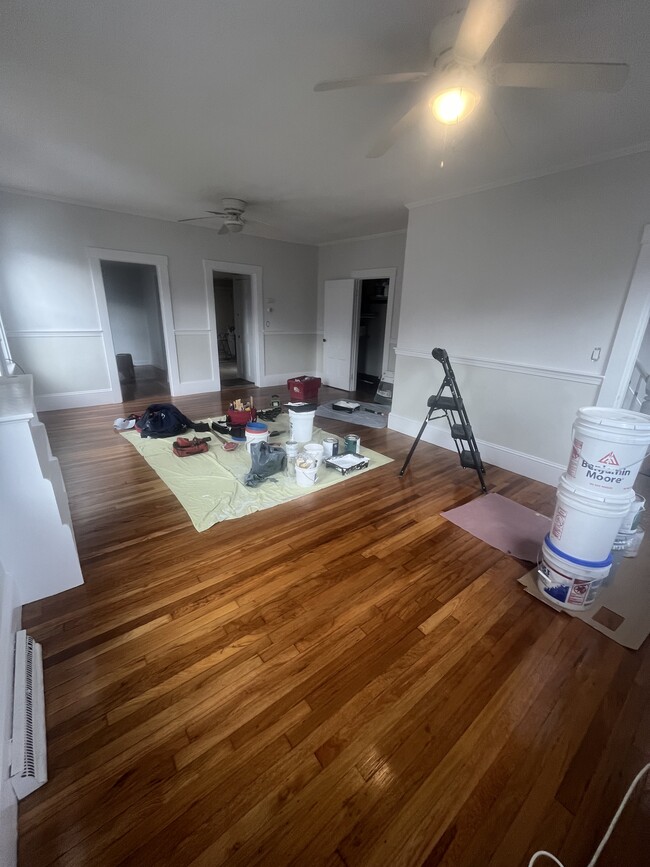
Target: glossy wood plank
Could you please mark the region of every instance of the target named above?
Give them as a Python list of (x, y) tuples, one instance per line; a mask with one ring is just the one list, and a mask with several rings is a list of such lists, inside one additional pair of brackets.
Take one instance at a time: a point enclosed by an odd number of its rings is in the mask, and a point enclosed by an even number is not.
[[(516, 579), (530, 568), (449, 524), (439, 513), (479, 496), (475, 473), (460, 468), (455, 453), (421, 443), (404, 479), (397, 475), (411, 439), (391, 431), (350, 426), (343, 420), (322, 420), (331, 433), (357, 432), (366, 446), (395, 458), (394, 463), (295, 502), (196, 532), (178, 502), (131, 446), (111, 429), (113, 418), (145, 407), (133, 403), (42, 414), (54, 452), (62, 462), (85, 579), (84, 586), (25, 607), (24, 624), (44, 648), (50, 782), (20, 804), (20, 867), (142, 864), (169, 865), (420, 865), (451, 867), (520, 867), (537, 848), (550, 848), (571, 867), (586, 863), (628, 783), (649, 754), (650, 649), (628, 652), (577, 620), (555, 613), (526, 594)], [(646, 787), (630, 804), (598, 867), (644, 865), (650, 805)], [(547, 515), (553, 509), (553, 489), (488, 466), (488, 488)], [(236, 391), (177, 399), (189, 417), (218, 417)], [(261, 407), (277, 389), (253, 390)], [(321, 401), (343, 394), (322, 388)]]

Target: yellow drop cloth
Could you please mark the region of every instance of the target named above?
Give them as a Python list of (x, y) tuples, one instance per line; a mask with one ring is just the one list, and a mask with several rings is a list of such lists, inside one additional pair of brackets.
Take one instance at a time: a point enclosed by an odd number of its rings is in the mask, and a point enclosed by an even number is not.
[[(251, 469), (251, 458), (244, 444), (240, 443), (234, 452), (225, 451), (213, 432), (199, 433), (187, 431), (187, 438), (211, 436), (208, 452), (181, 458), (174, 455), (172, 449), (175, 437), (160, 439), (141, 438), (136, 431), (125, 431), (120, 434), (133, 445), (177, 498), (188, 514), (196, 530), (201, 532), (221, 521), (237, 518), (299, 498), (389, 463), (393, 459), (361, 446), (361, 454), (369, 459), (369, 467), (343, 476), (338, 471), (322, 466), (318, 474), (318, 481), (314, 486), (303, 488), (282, 473), (276, 474), (256, 487), (244, 486), (243, 479)], [(286, 434), (271, 439), (270, 443), (283, 444), (288, 438), (288, 420), (269, 424), (269, 430), (287, 430)], [(329, 434), (314, 427), (311, 441), (320, 443)], [(206, 419), (209, 425), (213, 419)]]

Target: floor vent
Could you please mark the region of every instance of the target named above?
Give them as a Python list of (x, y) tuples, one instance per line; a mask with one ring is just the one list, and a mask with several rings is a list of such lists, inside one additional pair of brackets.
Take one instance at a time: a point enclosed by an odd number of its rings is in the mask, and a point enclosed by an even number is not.
[(41, 646), (28, 635), (24, 629), (16, 633), (13, 714), (11, 762), (11, 781), (17, 798), (22, 799), (47, 781), (47, 763), (42, 653)]

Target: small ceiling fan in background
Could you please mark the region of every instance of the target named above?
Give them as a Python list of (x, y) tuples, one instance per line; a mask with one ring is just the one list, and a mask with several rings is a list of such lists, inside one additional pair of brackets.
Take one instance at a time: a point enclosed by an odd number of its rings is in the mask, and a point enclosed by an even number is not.
[(221, 227), (218, 231), (219, 234), (241, 233), (245, 226), (249, 226), (252, 228), (257, 225), (266, 227), (269, 225), (259, 221), (245, 220), (243, 217), (247, 207), (247, 202), (237, 198), (224, 198), (222, 201), (222, 211), (207, 211), (205, 216), (181, 219), (177, 222), (190, 222), (211, 219), (216, 216), (222, 219), (223, 223)]
[(485, 63), (484, 57), (518, 5), (519, 0), (470, 0), (466, 10), (456, 12), (441, 21), (432, 32), (430, 40), (431, 65), (423, 71), (371, 75), (321, 82), (314, 87), (314, 91), (326, 91), (365, 85), (382, 85), (409, 82), (422, 82), (422, 89), (413, 105), (368, 152), (367, 157), (378, 157), (387, 152), (402, 134), (418, 120), (427, 105), (437, 120), (446, 125), (458, 124), (468, 117), (479, 102), (486, 85), (510, 87), (555, 89), (559, 90), (615, 92), (623, 88), (630, 68), (624, 63), (523, 62), (511, 63)]

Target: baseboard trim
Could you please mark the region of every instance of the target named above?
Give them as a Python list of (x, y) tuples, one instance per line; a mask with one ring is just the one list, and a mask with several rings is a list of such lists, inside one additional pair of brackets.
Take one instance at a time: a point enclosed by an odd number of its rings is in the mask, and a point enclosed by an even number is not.
[(5, 574), (0, 565), (0, 757), (0, 863), (9, 867), (15, 867), (17, 860), (17, 800), (9, 779), (9, 750), (12, 722), (14, 641), (16, 632), (21, 628), (21, 609), (18, 603), (18, 596), (14, 582)]
[[(555, 487), (565, 467), (544, 459), (500, 445), (477, 439), (477, 444), (484, 462), (510, 471)], [(448, 430), (428, 424), (421, 439), (451, 451), (456, 451)], [(387, 423), (390, 429), (415, 437), (420, 429), (421, 422), (391, 412)]]
[(113, 397), (113, 393), (111, 389), (103, 389), (100, 390), (45, 394), (34, 396), (35, 406), (37, 411), (46, 411), (111, 404), (116, 403)]

